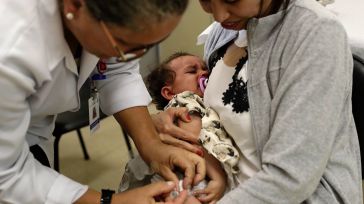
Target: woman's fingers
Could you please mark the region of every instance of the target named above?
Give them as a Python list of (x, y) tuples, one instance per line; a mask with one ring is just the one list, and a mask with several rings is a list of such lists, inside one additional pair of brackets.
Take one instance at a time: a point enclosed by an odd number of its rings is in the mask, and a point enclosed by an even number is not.
[(188, 168), (183, 169), (185, 170), (185, 177), (183, 181), (183, 187), (186, 189), (190, 189), (191, 186), (196, 184), (203, 180), (205, 178), (206, 172), (206, 167), (205, 160), (195, 154), (189, 153), (190, 154), (185, 154), (183, 161), (185, 161), (188, 157), (191, 162), (193, 163), (189, 163)]
[(185, 141), (178, 139), (167, 134), (160, 133), (162, 134), (159, 135), (163, 143), (175, 146), (181, 148), (182, 148), (191, 152), (194, 153), (198, 154), (199, 156), (203, 156), (203, 151), (197, 146)]
[(173, 181), (170, 181), (166, 182), (159, 182), (153, 183), (147, 186), (149, 192), (149, 196), (150, 195), (154, 197), (168, 193), (174, 190), (175, 186), (176, 186), (174, 182)]
[[(130, 204), (151, 203), (157, 203), (158, 198), (161, 198), (163, 200), (165, 195), (168, 194), (175, 189), (175, 183), (171, 181), (167, 182), (157, 182), (152, 184), (146, 185), (142, 187), (133, 189), (120, 193), (115, 194), (113, 197), (113, 203), (126, 203)], [(187, 197), (187, 195), (182, 193), (178, 196), (178, 197), (170, 202), (167, 203), (169, 204), (183, 204)]]
[(206, 174), (206, 164), (204, 158), (203, 161), (204, 162), (196, 163), (196, 169), (194, 178), (193, 183), (194, 184), (196, 184), (200, 182), (205, 178)]
[[(153, 197), (157, 197), (162, 195), (164, 194), (168, 194), (175, 189), (176, 186), (174, 182), (170, 181), (166, 182), (159, 182), (151, 184), (148, 186), (147, 186), (149, 193), (149, 195)], [(178, 197), (172, 200), (170, 200), (167, 202), (157, 202), (155, 203), (164, 204), (183, 204), (187, 197), (187, 192), (185, 191), (180, 193), (179, 193)]]
[[(169, 157), (170, 166), (176, 167), (176, 166), (180, 167), (180, 168), (184, 173), (185, 179), (184, 177), (183, 185), (184, 189), (189, 189), (192, 185), (193, 184), (200, 181), (205, 177), (206, 173), (206, 167), (205, 160), (203, 159), (199, 156), (193, 153), (187, 151), (183, 149), (173, 147), (173, 153), (170, 154)], [(163, 172), (161, 172), (162, 176), (166, 178), (167, 175)]]
[[(174, 190), (175, 190), (176, 186), (174, 182), (170, 181), (166, 182), (158, 182), (150, 185), (152, 186), (150, 187), (153, 191), (151, 192), (153, 197), (156, 197), (164, 194), (168, 194)], [(180, 192), (178, 196), (176, 198), (172, 199), (171, 198), (166, 200), (166, 202), (157, 202), (155, 203), (164, 204), (183, 204), (184, 202), (187, 198), (187, 193), (184, 189), (184, 191)]]
[(186, 190), (182, 190), (184, 191), (181, 191), (176, 199), (172, 202), (169, 203), (182, 204), (184, 203), (184, 202), (187, 198), (188, 194)]
[(178, 177), (172, 171), (170, 167), (171, 166), (161, 165), (154, 162), (151, 162), (151, 166), (152, 170), (159, 173), (164, 179), (174, 182), (178, 189), (178, 185), (177, 185), (179, 181)]
[(188, 123), (189, 122), (191, 121), (191, 116), (187, 108), (185, 107), (176, 107), (174, 108), (170, 108), (166, 110), (170, 115), (174, 115), (178, 118), (184, 122)]
[(206, 173), (206, 165), (205, 160), (196, 154), (190, 152), (173, 146), (161, 143), (158, 147), (154, 147), (154, 159), (150, 160), (150, 166), (154, 172), (159, 173), (163, 177), (168, 180), (173, 181), (177, 183), (178, 181), (177, 176), (171, 171), (176, 168), (174, 167), (178, 167), (183, 171), (185, 176), (183, 186), (185, 189), (192, 185), (195, 181), (199, 182), (205, 177)]
[(198, 144), (198, 138), (195, 137), (192, 133), (188, 131), (178, 127), (174, 122), (177, 118), (182, 120), (185, 122), (190, 122), (191, 119), (188, 119), (189, 115), (187, 109), (188, 108), (170, 108), (166, 110), (155, 115), (152, 115), (153, 122), (159, 133), (168, 134), (178, 139), (184, 140), (193, 143)]
[(174, 125), (168, 128), (169, 130), (168, 134), (178, 139), (182, 140), (187, 141), (194, 144), (198, 144), (198, 137), (196, 137), (193, 133), (183, 129), (179, 127), (174, 124), (172, 124)]
[(187, 198), (188, 194), (186, 190), (185, 190), (181, 192), (180, 192), (178, 196), (175, 199), (171, 200), (169, 199), (164, 202), (156, 202), (156, 204), (184, 204)]
[(178, 107), (171, 107), (173, 108), (169, 108), (165, 111), (171, 116), (174, 116), (174, 118), (176, 117), (181, 119), (185, 122), (189, 122), (191, 119), (189, 118), (188, 109), (186, 107), (182, 107), (176, 108)]

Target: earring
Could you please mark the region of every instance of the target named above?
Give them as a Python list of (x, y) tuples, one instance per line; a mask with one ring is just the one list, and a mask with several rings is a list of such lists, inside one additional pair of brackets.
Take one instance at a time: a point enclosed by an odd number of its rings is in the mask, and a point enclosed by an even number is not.
[(74, 18), (74, 14), (70, 12), (66, 13), (66, 18), (69, 20), (73, 20)]

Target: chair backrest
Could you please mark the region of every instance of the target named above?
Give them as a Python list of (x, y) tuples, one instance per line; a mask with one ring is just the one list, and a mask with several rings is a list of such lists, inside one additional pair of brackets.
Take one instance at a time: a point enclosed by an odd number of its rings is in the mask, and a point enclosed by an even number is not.
[[(88, 100), (91, 96), (91, 82), (89, 78), (88, 78), (82, 86), (79, 92), (81, 105), (80, 110), (80, 111), (84, 111), (86, 113), (87, 119), (88, 121), (88, 109), (89, 107)], [(107, 117), (100, 109), (100, 120)]]
[[(353, 109), (353, 113), (359, 137), (360, 140), (360, 136), (364, 137), (364, 60), (359, 57), (354, 55), (354, 60), (353, 81), (353, 92), (352, 97)], [(364, 143), (364, 139), (363, 137), (363, 141)]]
[[(70, 131), (76, 130), (89, 125), (89, 120), (88, 99), (89, 99), (91, 95), (90, 86), (90, 82), (91, 81), (87, 80), (80, 90), (80, 100), (81, 104), (80, 109), (76, 112), (69, 112), (69, 111), (62, 113), (58, 115), (55, 124), (55, 128), (53, 134), (56, 135), (61, 135)], [(100, 120), (108, 116), (104, 115), (100, 109)]]
[[(355, 55), (353, 57), (354, 61), (353, 80), (352, 106), (352, 110), (358, 135), (360, 145), (361, 157), (361, 162), (363, 166), (364, 164), (364, 60), (359, 57)], [(362, 169), (362, 176), (364, 179), (364, 172)]]

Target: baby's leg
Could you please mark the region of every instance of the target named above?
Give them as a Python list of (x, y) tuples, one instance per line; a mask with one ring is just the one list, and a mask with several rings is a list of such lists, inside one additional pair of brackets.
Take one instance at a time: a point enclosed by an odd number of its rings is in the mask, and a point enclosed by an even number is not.
[(128, 162), (125, 168), (124, 175), (123, 173), (122, 179), (119, 186), (118, 192), (124, 192), (124, 191), (144, 186), (151, 183), (151, 179), (154, 175), (152, 171), (144, 161), (138, 156), (136, 156), (136, 157)]

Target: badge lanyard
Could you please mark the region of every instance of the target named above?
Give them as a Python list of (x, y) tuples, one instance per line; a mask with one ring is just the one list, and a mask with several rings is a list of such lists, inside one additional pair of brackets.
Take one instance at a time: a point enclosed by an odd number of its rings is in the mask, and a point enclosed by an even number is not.
[(89, 113), (89, 122), (90, 134), (94, 134), (100, 127), (100, 116), (99, 99), (99, 95), (97, 87), (95, 82), (98, 80), (102, 80), (106, 79), (106, 75), (104, 75), (105, 72), (107, 68), (106, 63), (104, 62), (100, 59), (96, 66), (97, 66), (97, 69), (98, 73), (93, 75), (92, 74), (90, 88), (91, 96), (88, 101)]

